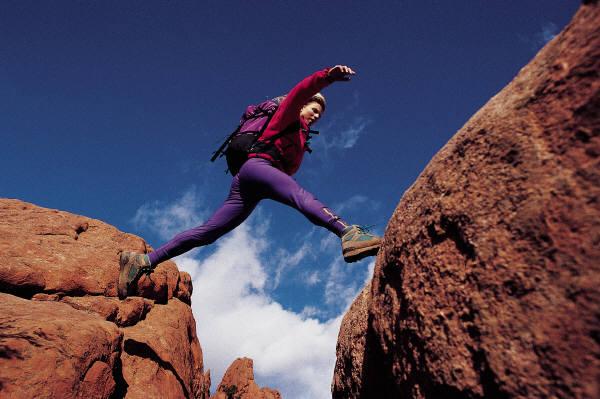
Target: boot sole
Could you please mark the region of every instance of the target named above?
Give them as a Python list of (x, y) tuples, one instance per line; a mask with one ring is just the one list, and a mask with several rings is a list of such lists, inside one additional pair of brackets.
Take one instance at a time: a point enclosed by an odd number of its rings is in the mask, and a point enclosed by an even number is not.
[(362, 259), (369, 256), (373, 256), (377, 254), (380, 247), (380, 243), (366, 247), (359, 248), (353, 249), (349, 249), (347, 252), (343, 253), (344, 259), (347, 263), (352, 263)]

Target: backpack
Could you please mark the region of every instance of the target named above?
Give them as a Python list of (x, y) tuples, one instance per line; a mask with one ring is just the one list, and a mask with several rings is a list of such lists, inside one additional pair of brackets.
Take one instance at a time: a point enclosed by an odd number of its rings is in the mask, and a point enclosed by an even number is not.
[(252, 150), (258, 139), (262, 134), (285, 97), (280, 96), (256, 105), (251, 105), (247, 107), (245, 112), (242, 116), (238, 126), (226, 139), (223, 143), (213, 154), (211, 161), (212, 163), (218, 158), (225, 156), (228, 168), (228, 172), (235, 176), (248, 158), (248, 155)]
[[(223, 143), (213, 154), (210, 161), (213, 162), (218, 158), (225, 156), (228, 168), (226, 171), (235, 176), (248, 158), (249, 154), (255, 152), (267, 153), (275, 159), (279, 159), (280, 155), (277, 149), (272, 144), (275, 140), (289, 132), (297, 131), (298, 126), (294, 123), (282, 131), (272, 137), (267, 141), (259, 142), (258, 140), (268, 125), (279, 106), (285, 98), (285, 96), (280, 96), (256, 105), (251, 105), (247, 107), (245, 112), (241, 118), (238, 126), (226, 139)], [(319, 134), (319, 131), (307, 130), (308, 137), (312, 134)], [(312, 152), (307, 141), (306, 146), (308, 152)]]

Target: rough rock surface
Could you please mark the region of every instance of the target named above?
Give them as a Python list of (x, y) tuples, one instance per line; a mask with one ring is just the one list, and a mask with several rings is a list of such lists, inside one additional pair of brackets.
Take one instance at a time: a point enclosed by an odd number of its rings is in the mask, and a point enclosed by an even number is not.
[(371, 297), (370, 283), (368, 283), (354, 301), (350, 308), (343, 318), (338, 338), (336, 350), (336, 357), (337, 359), (334, 372), (334, 378), (332, 385), (333, 396), (342, 399), (351, 395), (351, 397), (359, 397), (362, 390), (362, 367), (365, 355), (366, 336), (369, 324), (368, 313)]
[(227, 370), (215, 394), (210, 399), (281, 399), (281, 395), (278, 391), (268, 388), (259, 388), (254, 379), (253, 367), (253, 363), (252, 359), (246, 358), (237, 358), (230, 366)]
[[(510, 398), (599, 398), (600, 370), (600, 7), (596, 1), (585, 1), (571, 23), (541, 51), (510, 84), (479, 110), (434, 158), (403, 197), (386, 230), (382, 249), (378, 255), (372, 287), (362, 364), (353, 364), (345, 354), (352, 352), (341, 334), (338, 365), (352, 364), (352, 371), (338, 366), (333, 386), (334, 397), (353, 398)], [(347, 315), (342, 332), (364, 316), (361, 306), (358, 315)], [(357, 323), (357, 336), (363, 324)]]
[(0, 293), (0, 392), (3, 398), (31, 398), (88, 397), (109, 398), (115, 388), (116, 384), (112, 371), (119, 353), (123, 334), (116, 325), (88, 312), (79, 311), (64, 303), (45, 302), (34, 302), (8, 294)]
[[(123, 368), (123, 376), (128, 385), (128, 396), (144, 398), (150, 395), (155, 379), (163, 379), (173, 381), (170, 385), (176, 389), (177, 395), (166, 395), (160, 391), (162, 384), (154, 384), (156, 396), (171, 397), (196, 397), (199, 392), (203, 392), (208, 386), (204, 387), (202, 378), (197, 378), (203, 374), (202, 352), (195, 330), (195, 322), (189, 307), (177, 299), (173, 299), (168, 306), (155, 306), (145, 319), (133, 326), (124, 330), (124, 348), (125, 352), (121, 357)], [(152, 367), (143, 368), (142, 373), (133, 365), (143, 361)]]
[[(100, 221), (56, 210), (47, 209), (16, 200), (1, 200), (0, 205), (0, 291), (26, 298), (30, 298), (37, 293), (53, 294), (58, 293), (70, 296), (97, 295), (117, 297), (116, 286), (118, 274), (118, 254), (123, 250), (132, 250), (140, 252), (148, 252), (149, 248), (141, 238), (122, 232), (111, 226)], [(140, 280), (137, 294), (164, 304), (174, 296), (179, 296), (184, 302), (188, 302), (191, 291), (191, 280), (187, 273), (180, 273), (173, 262), (163, 262), (150, 277), (143, 276)]]
[(203, 373), (202, 351), (195, 331), (195, 323), (189, 304), (192, 289), (190, 275), (179, 271), (174, 263), (168, 261), (160, 265), (153, 274), (140, 280), (138, 294), (121, 301), (117, 298), (118, 252), (126, 249), (144, 251), (149, 250), (142, 239), (122, 232), (100, 221), (64, 212), (43, 208), (17, 200), (0, 199), (0, 397), (73, 398), (209, 398), (210, 377)]

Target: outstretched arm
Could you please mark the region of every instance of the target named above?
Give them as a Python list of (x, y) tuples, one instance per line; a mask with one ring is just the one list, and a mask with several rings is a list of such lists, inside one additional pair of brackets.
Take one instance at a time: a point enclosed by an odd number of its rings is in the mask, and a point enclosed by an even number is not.
[(350, 80), (350, 76), (356, 74), (351, 68), (341, 65), (337, 65), (334, 67), (318, 71), (307, 77), (297, 84), (288, 94), (271, 121), (267, 130), (261, 139), (267, 139), (282, 130), (286, 128), (292, 123), (298, 120), (301, 109), (308, 102), (312, 96), (332, 83), (336, 81), (346, 81)]

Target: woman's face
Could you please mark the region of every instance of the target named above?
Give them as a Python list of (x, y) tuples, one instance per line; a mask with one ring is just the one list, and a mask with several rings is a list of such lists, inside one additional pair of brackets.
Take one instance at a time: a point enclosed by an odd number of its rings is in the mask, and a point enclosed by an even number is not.
[(322, 105), (315, 101), (312, 101), (307, 104), (301, 109), (300, 116), (309, 126), (314, 123), (321, 117), (322, 111)]

